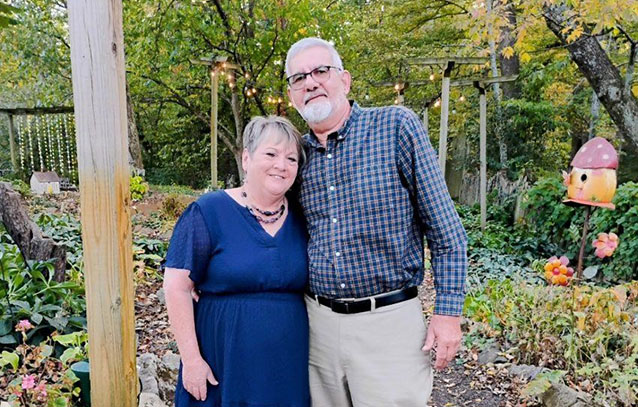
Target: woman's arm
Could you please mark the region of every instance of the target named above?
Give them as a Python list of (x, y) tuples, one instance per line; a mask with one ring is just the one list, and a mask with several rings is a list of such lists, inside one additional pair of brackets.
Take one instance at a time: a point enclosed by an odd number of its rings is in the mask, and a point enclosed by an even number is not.
[(198, 400), (205, 400), (207, 391), (207, 379), (213, 386), (218, 384), (210, 368), (200, 353), (195, 330), (193, 307), (191, 292), (194, 288), (194, 283), (189, 277), (189, 270), (170, 268), (165, 269), (163, 288), (164, 286), (166, 302), (171, 329), (176, 340), (183, 365), (182, 374), (183, 385), (190, 394)]

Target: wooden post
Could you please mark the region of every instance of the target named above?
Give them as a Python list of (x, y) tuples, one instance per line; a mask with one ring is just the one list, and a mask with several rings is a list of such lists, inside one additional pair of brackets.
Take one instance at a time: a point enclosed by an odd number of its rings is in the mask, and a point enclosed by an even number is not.
[(16, 155), (15, 135), (15, 131), (13, 119), (13, 115), (9, 114), (8, 116), (9, 122), (9, 134), (10, 154), (13, 171), (18, 171), (18, 163)]
[(219, 73), (215, 71), (214, 66), (211, 66), (210, 72), (211, 78), (211, 154), (211, 188), (216, 189), (218, 177), (217, 170), (217, 131), (218, 109), (218, 97)]
[(475, 84), (479, 91), (480, 117), (480, 136), (479, 143), (480, 165), (480, 219), (481, 229), (485, 231), (486, 223), (486, 201), (487, 179), (486, 138), (486, 93), (484, 85), (477, 82)]
[(74, 104), (75, 108), (77, 147), (86, 289), (91, 387), (91, 403), (93, 407), (135, 407), (137, 392), (136, 354), (134, 334), (134, 301), (132, 255), (125, 76), (121, 0), (69, 0), (68, 6)]
[(440, 127), (439, 150), (439, 162), (444, 177), (445, 177), (447, 154), (447, 142), (448, 126), (449, 104), (450, 82), (450, 78), (451, 72), (454, 66), (454, 61), (448, 61), (445, 67), (444, 72), (442, 86), (441, 111), (440, 118)]

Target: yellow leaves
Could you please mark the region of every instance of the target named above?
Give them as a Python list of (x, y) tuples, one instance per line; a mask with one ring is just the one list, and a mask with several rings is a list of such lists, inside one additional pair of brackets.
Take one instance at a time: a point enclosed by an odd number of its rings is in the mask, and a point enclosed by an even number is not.
[(510, 46), (508, 46), (503, 49), (501, 53), (504, 58), (509, 59), (514, 55), (514, 49)]
[(556, 106), (563, 106), (567, 104), (572, 92), (572, 88), (570, 85), (560, 82), (554, 82), (547, 87), (544, 91), (544, 98), (551, 101)]
[(519, 56), (519, 58), (522, 63), (526, 63), (530, 61), (531, 60), (531, 56), (529, 53), (525, 52), (521, 52)]
[(584, 32), (584, 31), (583, 27), (579, 25), (572, 30), (571, 31), (567, 37), (566, 40), (567, 43), (572, 43), (582, 36)]
[(631, 90), (634, 96), (637, 97), (638, 97), (638, 84), (636, 84), (632, 86)]

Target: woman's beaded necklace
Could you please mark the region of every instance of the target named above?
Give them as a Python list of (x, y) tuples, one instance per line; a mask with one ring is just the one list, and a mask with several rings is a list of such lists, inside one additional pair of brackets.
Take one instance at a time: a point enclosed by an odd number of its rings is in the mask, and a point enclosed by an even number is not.
[[(252, 206), (247, 203), (246, 202), (245, 206), (251, 214), (253, 216), (261, 223), (269, 224), (277, 222), (283, 215), (286, 208), (285, 203), (285, 197), (282, 201), (282, 204), (278, 210), (272, 211), (263, 210), (254, 206)], [(241, 195), (246, 201), (248, 197), (245, 191), (242, 190)], [(263, 218), (261, 215), (262, 215), (268, 218)]]

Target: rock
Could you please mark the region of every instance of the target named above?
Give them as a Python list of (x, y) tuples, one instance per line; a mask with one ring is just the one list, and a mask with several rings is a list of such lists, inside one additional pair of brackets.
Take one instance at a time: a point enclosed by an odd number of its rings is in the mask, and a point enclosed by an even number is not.
[(139, 397), (139, 407), (166, 407), (166, 405), (160, 398), (157, 394), (152, 393), (148, 393), (142, 392)]
[(545, 406), (550, 407), (588, 407), (591, 403), (591, 398), (587, 393), (579, 392), (561, 383), (554, 384), (543, 394), (542, 399)]
[(165, 293), (163, 288), (161, 288), (157, 291), (156, 295), (160, 304), (165, 305)]
[(7, 402), (4, 401), (0, 402), (0, 407), (11, 407), (11, 405)]
[(546, 370), (547, 368), (530, 365), (513, 365), (508, 368), (509, 375), (518, 376), (525, 379), (529, 381), (533, 379), (540, 373)]
[(141, 383), (142, 393), (148, 393), (158, 395), (160, 395), (157, 377), (158, 373), (158, 366), (160, 362), (159, 358), (155, 355), (151, 353), (144, 353), (137, 359), (138, 369), (138, 373)]
[(491, 344), (480, 353), (478, 357), (478, 363), (482, 365), (490, 363), (506, 363), (507, 359), (499, 355), (500, 351), (499, 347), (495, 344)]
[(180, 356), (174, 353), (169, 351), (162, 357), (162, 361), (166, 367), (167, 367), (175, 371), (176, 375), (179, 369), (181, 360)]
[(173, 400), (180, 366), (180, 356), (169, 351), (163, 356), (161, 363), (158, 364), (157, 375), (157, 380), (160, 397), (164, 400)]

